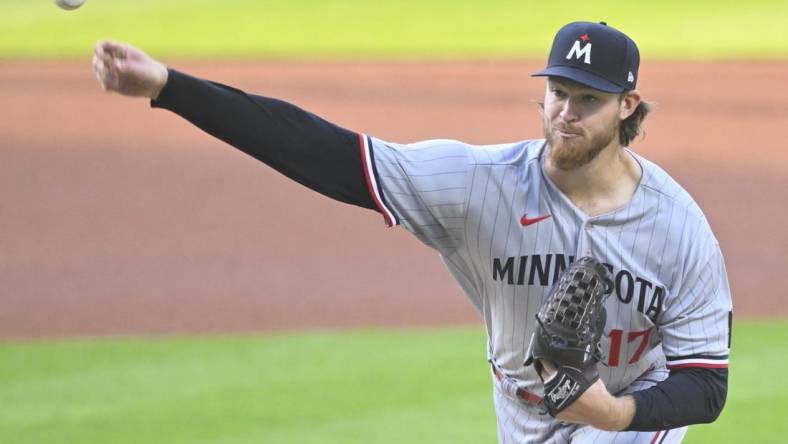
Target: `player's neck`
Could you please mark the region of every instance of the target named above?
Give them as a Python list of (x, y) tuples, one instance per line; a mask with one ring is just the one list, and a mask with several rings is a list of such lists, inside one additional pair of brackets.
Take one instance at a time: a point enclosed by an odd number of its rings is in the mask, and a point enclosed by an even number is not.
[(626, 205), (631, 199), (640, 181), (642, 173), (639, 163), (635, 160), (629, 152), (616, 143), (605, 148), (589, 163), (571, 170), (562, 170), (555, 166), (548, 155), (545, 162), (545, 171), (560, 190), (582, 211), (590, 217), (611, 212)]

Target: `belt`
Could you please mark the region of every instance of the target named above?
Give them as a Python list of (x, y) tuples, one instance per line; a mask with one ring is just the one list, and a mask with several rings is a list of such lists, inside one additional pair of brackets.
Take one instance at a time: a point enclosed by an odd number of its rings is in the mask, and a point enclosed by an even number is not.
[[(543, 402), (543, 398), (522, 388), (516, 387), (516, 396), (520, 399), (530, 404), (537, 405), (541, 405)], [(502, 382), (508, 378), (508, 377), (501, 372), (495, 365), (492, 365), (492, 369), (496, 379), (500, 382)]]

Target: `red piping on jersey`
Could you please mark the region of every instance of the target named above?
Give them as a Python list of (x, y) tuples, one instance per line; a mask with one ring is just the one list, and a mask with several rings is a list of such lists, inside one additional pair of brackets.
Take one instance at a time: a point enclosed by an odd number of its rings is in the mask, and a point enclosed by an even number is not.
[(668, 365), (667, 366), (668, 369), (674, 369), (691, 368), (689, 367), (696, 368), (708, 368), (717, 369), (728, 368), (728, 363), (720, 364), (698, 363), (684, 363), (686, 364)]
[(369, 192), (380, 212), (383, 215), (386, 226), (389, 227), (393, 226), (393, 222), (389, 216), (387, 211), (378, 197), (372, 181), (371, 172), (367, 166), (368, 164), (367, 153), (365, 147), (365, 136), (358, 132), (359, 140), (359, 144), (364, 173)]
[(650, 444), (654, 444), (658, 442), (657, 441), (661, 434), (663, 434), (664, 431), (658, 431), (655, 435), (653, 439), (650, 442)]

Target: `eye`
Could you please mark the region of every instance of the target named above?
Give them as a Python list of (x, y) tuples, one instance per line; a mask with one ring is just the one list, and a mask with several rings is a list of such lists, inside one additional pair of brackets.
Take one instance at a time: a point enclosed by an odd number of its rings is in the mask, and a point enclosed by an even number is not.
[(556, 98), (564, 98), (566, 97), (566, 93), (562, 90), (557, 88), (553, 88), (552, 87), (551, 92)]
[(584, 103), (594, 103), (598, 101), (598, 98), (595, 96), (588, 94), (587, 94), (583, 96), (582, 99)]

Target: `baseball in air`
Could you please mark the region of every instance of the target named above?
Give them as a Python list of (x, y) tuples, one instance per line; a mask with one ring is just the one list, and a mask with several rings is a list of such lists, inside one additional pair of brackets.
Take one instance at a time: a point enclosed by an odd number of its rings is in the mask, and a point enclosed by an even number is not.
[(85, 0), (54, 0), (55, 4), (61, 8), (65, 10), (72, 10), (76, 9), (80, 7), (84, 4)]

